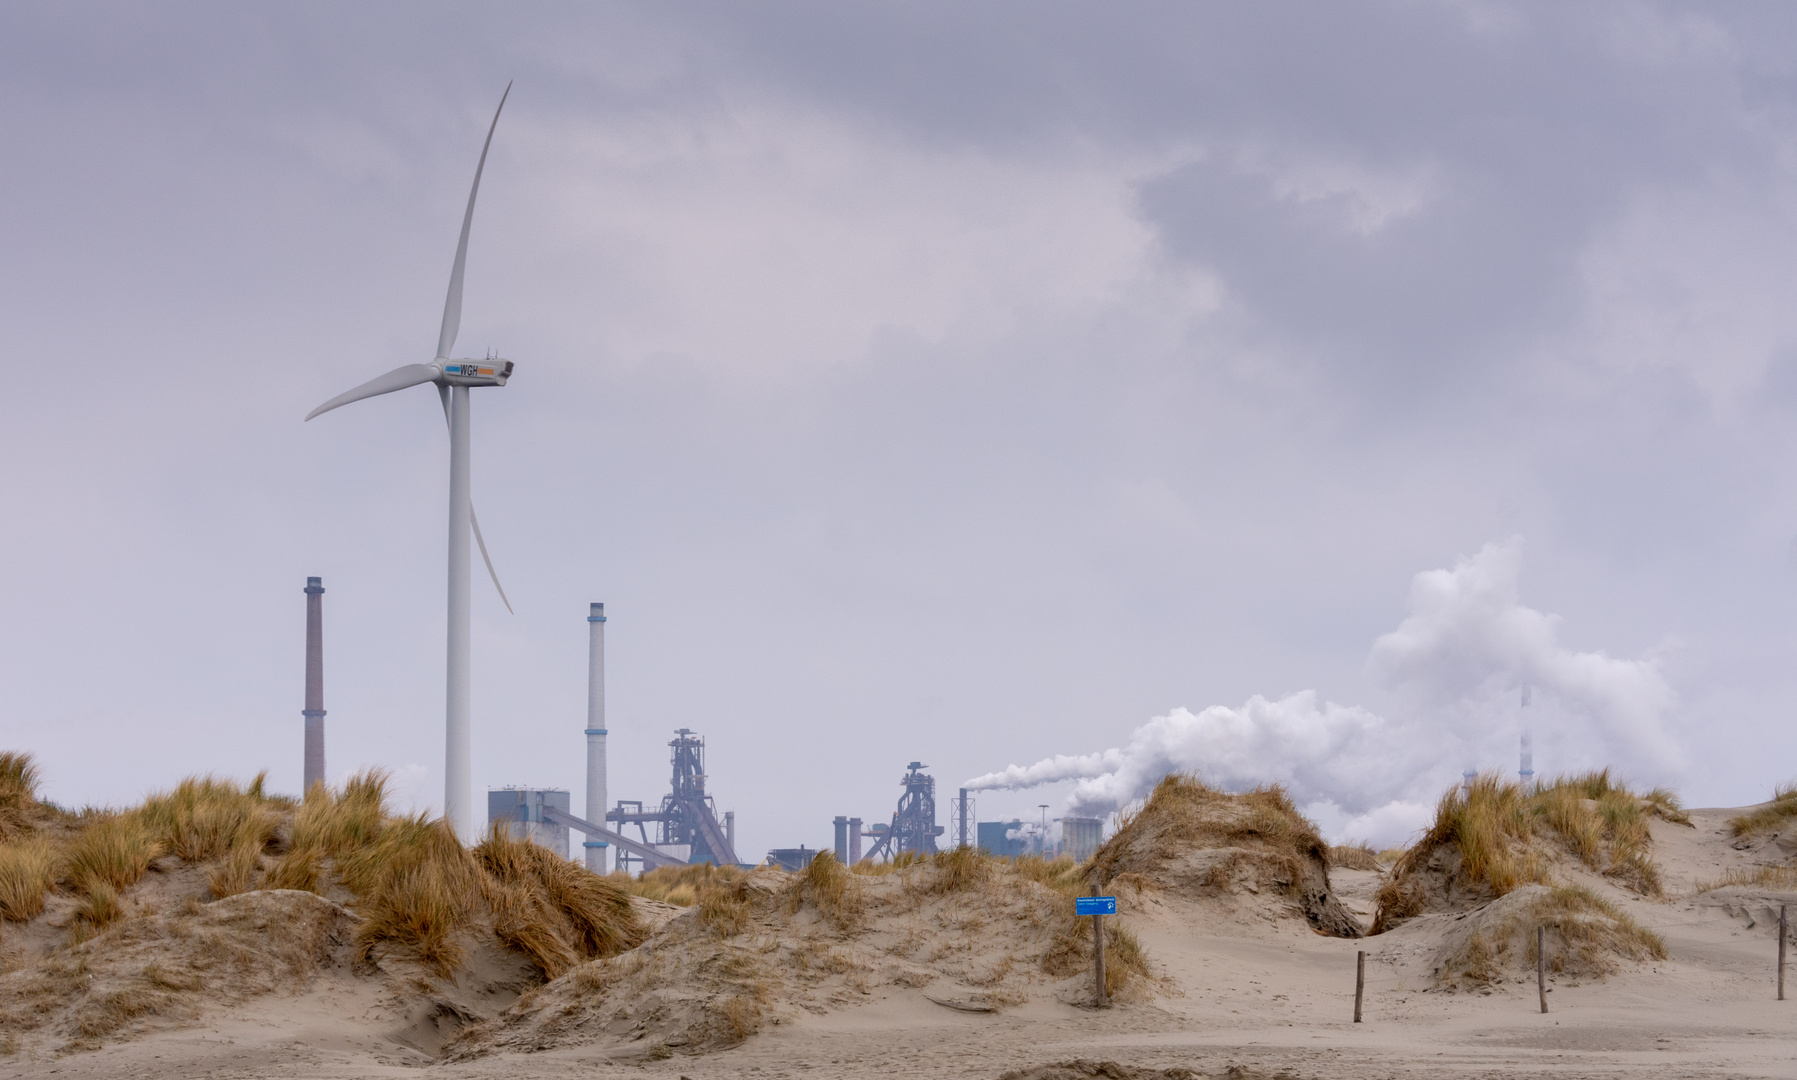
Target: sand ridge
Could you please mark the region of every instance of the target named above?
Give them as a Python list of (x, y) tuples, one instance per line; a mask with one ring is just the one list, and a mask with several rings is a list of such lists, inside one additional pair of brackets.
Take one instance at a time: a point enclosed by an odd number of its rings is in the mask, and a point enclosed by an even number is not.
[[(1150, 888), (1120, 891), (1123, 923), (1142, 941), (1156, 980), (1154, 993), (1105, 1011), (1057, 995), (1047, 979), (1022, 1001), (977, 1013), (937, 1004), (945, 970), (921, 986), (893, 976), (938, 962), (922, 959), (931, 937), (968, 913), (920, 906), (909, 926), (876, 931), (888, 945), (912, 934), (914, 955), (867, 946), (882, 965), (863, 975), (866, 988), (829, 1003), (824, 980), (810, 990), (823, 998), (730, 1047), (689, 1055), (618, 1057), (623, 1043), (654, 1047), (654, 1030), (637, 1039), (569, 1037), (540, 1047), (495, 1045), (459, 1061), (436, 1056), (470, 1021), (504, 1016), (503, 995), (481, 999), (493, 977), (466, 972), (439, 984), (389, 958), (377, 978), (325, 957), (304, 985), (237, 1000), (202, 1001), (184, 1028), (147, 1030), (75, 1054), (31, 1046), (0, 1058), (0, 1077), (372, 1076), (535, 1077), (767, 1078), (775, 1076), (1053, 1078), (1088, 1075), (1171, 1076), (1428, 1077), (1797, 1076), (1796, 1002), (1773, 1001), (1776, 904), (1797, 904), (1797, 895), (1766, 889), (1691, 890), (1729, 871), (1781, 863), (1779, 850), (1761, 841), (1739, 847), (1727, 824), (1735, 810), (1696, 810), (1690, 827), (1655, 821), (1651, 832), (1667, 895), (1647, 898), (1595, 873), (1579, 881), (1665, 939), (1667, 959), (1628, 963), (1607, 976), (1554, 975), (1546, 1017), (1536, 1011), (1534, 984), (1511, 977), (1472, 990), (1443, 986), (1434, 970), (1442, 950), (1475, 916), (1467, 912), (1423, 914), (1388, 933), (1356, 940), (1323, 936), (1301, 917), (1281, 917), (1231, 899)], [(962, 935), (965, 951), (941, 960), (968, 974), (1015, 945), (976, 931)], [(1334, 870), (1330, 880), (1344, 907), (1365, 919), (1375, 873)], [(673, 913), (641, 949), (654, 950), (693, 930), (697, 912)], [(1351, 1024), (1355, 953), (1368, 952), (1366, 1023)], [(787, 916), (804, 934), (834, 936), (817, 912), (803, 908)], [(957, 993), (982, 989), (961, 980)]]

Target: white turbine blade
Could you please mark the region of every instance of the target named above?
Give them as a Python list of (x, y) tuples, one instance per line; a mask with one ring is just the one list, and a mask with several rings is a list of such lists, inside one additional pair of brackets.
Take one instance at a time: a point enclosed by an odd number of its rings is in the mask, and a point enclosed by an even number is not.
[(448, 358), (459, 330), (462, 301), (465, 260), (474, 207), (484, 164), (496, 125), (511, 86), (509, 81), (494, 117), (478, 163), (465, 214), (451, 275), (440, 334), (437, 358)]
[(492, 581), (509, 613), (515, 614), (498, 579), (492, 563), (485, 546), (472, 503), (470, 503), (470, 520), (474, 536)]
[[(509, 613), (515, 614), (498, 579), (479, 528), (477, 516), (470, 502), (470, 520), (474, 536), (492, 581)], [(446, 424), (450, 424), (449, 407), (449, 390), (447, 386), (439, 384), (440, 399), (444, 412)]]
[(413, 364), (397, 368), (327, 401), (306, 416), (307, 421), (326, 412), (356, 401), (393, 392), (413, 386), (435, 381), (440, 375), (435, 365)]

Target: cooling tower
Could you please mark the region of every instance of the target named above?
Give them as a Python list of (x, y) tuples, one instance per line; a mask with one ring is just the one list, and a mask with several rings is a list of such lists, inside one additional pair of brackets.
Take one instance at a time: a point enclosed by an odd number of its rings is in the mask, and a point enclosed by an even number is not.
[(1063, 853), (1068, 854), (1078, 863), (1083, 863), (1092, 858), (1102, 843), (1102, 820), (1098, 818), (1082, 817), (1068, 817), (1062, 819), (1064, 844)]

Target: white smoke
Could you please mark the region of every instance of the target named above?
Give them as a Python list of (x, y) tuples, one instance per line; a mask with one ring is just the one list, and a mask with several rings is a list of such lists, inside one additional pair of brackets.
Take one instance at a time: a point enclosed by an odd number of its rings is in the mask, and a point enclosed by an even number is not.
[(1100, 752), (1077, 756), (1057, 755), (1027, 766), (1011, 765), (999, 772), (985, 774), (963, 785), (970, 790), (1006, 789), (1019, 790), (1072, 778), (1098, 777), (1118, 771), (1126, 762), (1125, 751), (1117, 747)]
[(1180, 707), (1137, 728), (1124, 746), (1081, 755), (1061, 755), (977, 777), (962, 785), (971, 790), (1019, 789), (1076, 779), (1068, 808), (1075, 814), (1101, 816), (1142, 797), (1169, 771), (1192, 771), (1229, 790), (1279, 782), (1330, 837), (1396, 841), (1426, 822), (1434, 798), (1459, 772), (1457, 763), (1476, 758), (1498, 739), (1514, 738), (1516, 716), (1507, 693), (1527, 684), (1536, 690), (1535, 722), (1557, 725), (1604, 761), (1663, 771), (1677, 755), (1668, 727), (1677, 698), (1653, 662), (1564, 649), (1557, 641), (1559, 619), (1521, 605), (1518, 598), (1519, 542), (1488, 545), (1450, 570), (1420, 572), (1413, 581), (1407, 619), (1374, 643), (1368, 666), (1378, 678), (1418, 706), (1409, 720), (1390, 720), (1358, 707), (1319, 701), (1312, 690), (1273, 700), (1255, 696), (1239, 708), (1212, 706), (1195, 714)]
[(1588, 726), (1621, 764), (1665, 769), (1677, 761), (1678, 751), (1669, 729), (1677, 698), (1654, 662), (1611, 658), (1602, 652), (1571, 652), (1558, 643), (1559, 618), (1519, 604), (1520, 541), (1486, 545), (1475, 557), (1460, 560), (1452, 570), (1434, 570), (1415, 575), (1409, 595), (1410, 614), (1396, 629), (1376, 640), (1368, 664), (1387, 685), (1411, 695), (1427, 709), (1478, 712), (1498, 697), (1527, 686), (1556, 698), (1558, 704)]
[(1257, 695), (1239, 709), (1215, 705), (1195, 714), (1181, 707), (1138, 728), (1125, 746), (1083, 756), (1057, 756), (1025, 767), (1015, 766), (967, 781), (968, 790), (1019, 789), (1078, 778), (1070, 803), (1075, 813), (1106, 813), (1142, 795), (1169, 771), (1199, 769), (1208, 781), (1236, 789), (1276, 781), (1298, 792), (1332, 793), (1334, 802), (1353, 813), (1366, 813), (1390, 798), (1372, 778), (1405, 776), (1416, 767), (1406, 746), (1415, 744), (1365, 709), (1318, 702), (1315, 692), (1306, 690), (1273, 702)]

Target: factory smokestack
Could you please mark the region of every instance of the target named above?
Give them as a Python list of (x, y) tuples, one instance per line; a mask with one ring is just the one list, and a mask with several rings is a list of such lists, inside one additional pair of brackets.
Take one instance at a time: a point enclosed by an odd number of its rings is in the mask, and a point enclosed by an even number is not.
[(306, 595), (306, 667), (303, 717), (304, 729), (303, 792), (309, 792), (314, 785), (324, 781), (325, 773), (324, 747), (324, 724), (322, 660), (322, 631), (321, 598), (324, 592), (320, 577), (308, 577), (304, 591)]
[[(1535, 774), (1532, 762), (1532, 742), (1531, 731), (1525, 721), (1520, 741), (1520, 761), (1519, 776), (1524, 785), (1531, 783)], [(1526, 683), (1521, 690), (1521, 706), (1525, 708), (1530, 705), (1530, 688)]]
[[(603, 602), (590, 603), (589, 624), (589, 668), (588, 711), (586, 728), (587, 750), (586, 820), (601, 825), (605, 822), (607, 796), (606, 781), (605, 675), (604, 668), (604, 625), (606, 621)], [(606, 874), (607, 843), (589, 838), (584, 844), (587, 868), (595, 873)]]
[(968, 791), (967, 787), (960, 787), (958, 794), (958, 805), (957, 809), (958, 829), (957, 846), (964, 848), (969, 845), (969, 804)]

